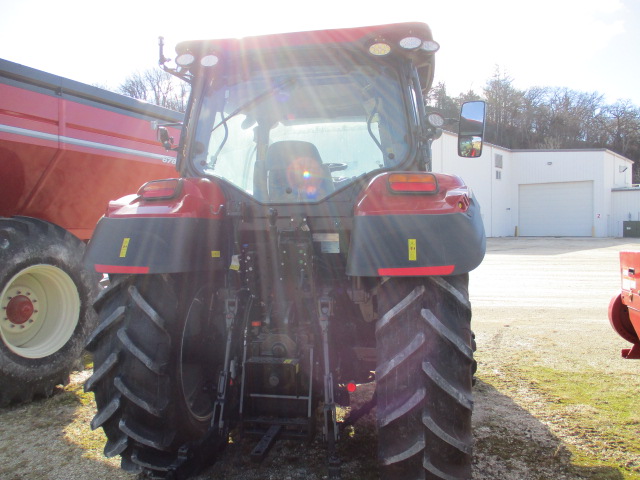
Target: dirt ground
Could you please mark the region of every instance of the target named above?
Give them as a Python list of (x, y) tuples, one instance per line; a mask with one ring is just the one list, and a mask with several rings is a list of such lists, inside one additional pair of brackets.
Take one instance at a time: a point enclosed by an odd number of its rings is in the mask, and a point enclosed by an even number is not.
[[(625, 386), (631, 396), (640, 399), (640, 361), (620, 359), (620, 349), (629, 345), (611, 330), (607, 318), (607, 308), (610, 297), (620, 289), (618, 252), (627, 249), (640, 249), (640, 244), (623, 239), (557, 238), (499, 238), (488, 240), (487, 255), (482, 265), (471, 274), (470, 289), (479, 368), (475, 389), (474, 436), (474, 480), (640, 479), (639, 440), (633, 445), (599, 442), (603, 432), (580, 423), (579, 415), (599, 412), (591, 405), (579, 405), (576, 416), (558, 409), (558, 400), (521, 373), (528, 368), (563, 372), (581, 379), (589, 372), (630, 379)], [(0, 410), (0, 478), (9, 480), (54, 479), (134, 479), (118, 469), (116, 459), (106, 460), (101, 454), (104, 439), (100, 432), (90, 432), (88, 426), (94, 407), (91, 397), (82, 394), (78, 386), (90, 372), (79, 372), (64, 393), (33, 404)], [(285, 440), (277, 444), (262, 465), (252, 464), (246, 457), (254, 443), (240, 442), (231, 444), (219, 462), (197, 476), (197, 480), (326, 479), (324, 448), (318, 440), (310, 447)], [(341, 449), (344, 479), (377, 479), (375, 422), (374, 415), (370, 415), (344, 434)], [(588, 467), (576, 461), (577, 457), (610, 459), (606, 466)], [(364, 402), (372, 389), (363, 388), (358, 399)], [(639, 412), (634, 425), (640, 439)]]
[[(489, 240), (487, 255), (482, 265), (472, 273), (470, 289), (474, 315), (472, 322), (478, 345), (479, 383), (476, 387), (476, 405), (474, 416), (476, 447), (474, 479), (483, 479), (640, 478), (639, 439), (631, 453), (625, 448), (601, 448), (601, 432), (584, 430), (566, 411), (558, 410), (549, 398), (515, 370), (533, 366), (566, 373), (579, 381), (587, 372), (632, 379), (626, 387), (630, 398), (640, 398), (640, 362), (620, 358), (620, 349), (630, 345), (612, 331), (608, 321), (607, 310), (609, 299), (620, 290), (619, 251), (639, 249), (640, 245), (627, 239), (558, 238), (554, 239), (502, 238)], [(569, 468), (576, 454), (602, 458), (613, 455), (612, 463), (627, 467)], [(580, 405), (585, 412), (596, 411), (591, 405)], [(508, 452), (498, 450), (495, 445), (510, 447)], [(502, 443), (493, 441), (498, 434), (504, 437)], [(565, 386), (559, 385), (554, 389), (560, 393)], [(635, 431), (640, 436), (640, 427), (636, 422)]]

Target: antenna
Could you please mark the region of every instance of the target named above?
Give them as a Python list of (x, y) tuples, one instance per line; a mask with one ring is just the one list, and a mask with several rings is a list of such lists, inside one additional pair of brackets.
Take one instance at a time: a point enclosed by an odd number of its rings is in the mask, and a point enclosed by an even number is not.
[(162, 68), (166, 62), (170, 60), (164, 56), (164, 39), (163, 35), (158, 37), (159, 43), (159, 64)]

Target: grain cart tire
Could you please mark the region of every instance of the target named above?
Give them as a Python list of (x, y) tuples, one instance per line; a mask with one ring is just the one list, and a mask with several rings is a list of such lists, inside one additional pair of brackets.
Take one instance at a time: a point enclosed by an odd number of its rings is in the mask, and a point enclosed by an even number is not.
[(79, 362), (86, 339), (95, 326), (96, 317), (91, 305), (98, 289), (98, 276), (85, 270), (82, 264), (84, 243), (62, 228), (40, 220), (24, 217), (0, 218), (0, 302), (2, 309), (0, 316), (0, 406), (31, 401), (34, 396), (50, 397), (56, 385), (68, 383), (69, 373)]
[[(108, 439), (103, 453), (108, 457), (120, 456), (123, 470), (136, 473), (144, 472), (153, 478), (182, 478), (192, 474), (211, 460), (227, 444), (228, 432), (210, 428), (219, 372), (224, 359), (225, 345), (224, 328), (212, 320), (213, 288), (177, 275), (148, 275), (116, 278), (94, 303), (100, 322), (86, 346), (94, 355), (94, 373), (85, 384), (85, 390), (94, 392), (98, 411), (91, 423), (91, 429), (102, 427)], [(190, 285), (201, 289), (188, 291)]]
[(468, 298), (468, 274), (458, 276), (419, 278), (391, 278), (381, 286), (378, 296), (378, 307), (382, 315), (376, 326), (377, 356), (376, 383), (379, 449), (381, 476), (382, 480), (403, 479), (433, 479), (446, 480), (471, 479), (472, 435), (471, 427), (473, 359), (470, 304)]

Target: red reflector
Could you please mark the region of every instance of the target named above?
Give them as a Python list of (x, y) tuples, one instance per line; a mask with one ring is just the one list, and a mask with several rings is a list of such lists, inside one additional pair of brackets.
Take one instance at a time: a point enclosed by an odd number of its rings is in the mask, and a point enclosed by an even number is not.
[(135, 266), (121, 266), (109, 265), (95, 264), (94, 268), (98, 273), (117, 274), (145, 274), (149, 273), (150, 269), (149, 267)]
[(353, 382), (349, 382), (346, 387), (348, 392), (350, 393), (354, 393), (357, 389), (357, 385)]
[(438, 188), (435, 175), (428, 173), (395, 173), (388, 176), (389, 187), (391, 191), (401, 193), (436, 193)]
[(378, 275), (383, 276), (420, 276), (443, 275), (450, 275), (455, 269), (455, 265), (443, 265), (445, 266), (422, 267), (410, 267), (388, 268), (378, 268)]
[(167, 199), (172, 198), (178, 194), (181, 184), (179, 179), (170, 179), (166, 180), (158, 180), (149, 182), (142, 186), (138, 192), (138, 195), (145, 199)]

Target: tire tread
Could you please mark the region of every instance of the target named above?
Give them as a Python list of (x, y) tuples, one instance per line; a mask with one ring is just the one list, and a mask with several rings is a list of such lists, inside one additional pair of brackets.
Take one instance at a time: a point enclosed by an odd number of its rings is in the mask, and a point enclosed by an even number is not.
[(386, 440), (379, 445), (382, 480), (409, 479), (465, 480), (471, 477), (471, 455), (472, 451), (471, 414), (473, 403), (471, 392), (473, 354), (469, 324), (471, 315), (466, 289), (467, 276), (389, 279), (380, 289), (378, 303), (384, 309), (376, 327), (378, 362), (376, 370), (379, 438)]

